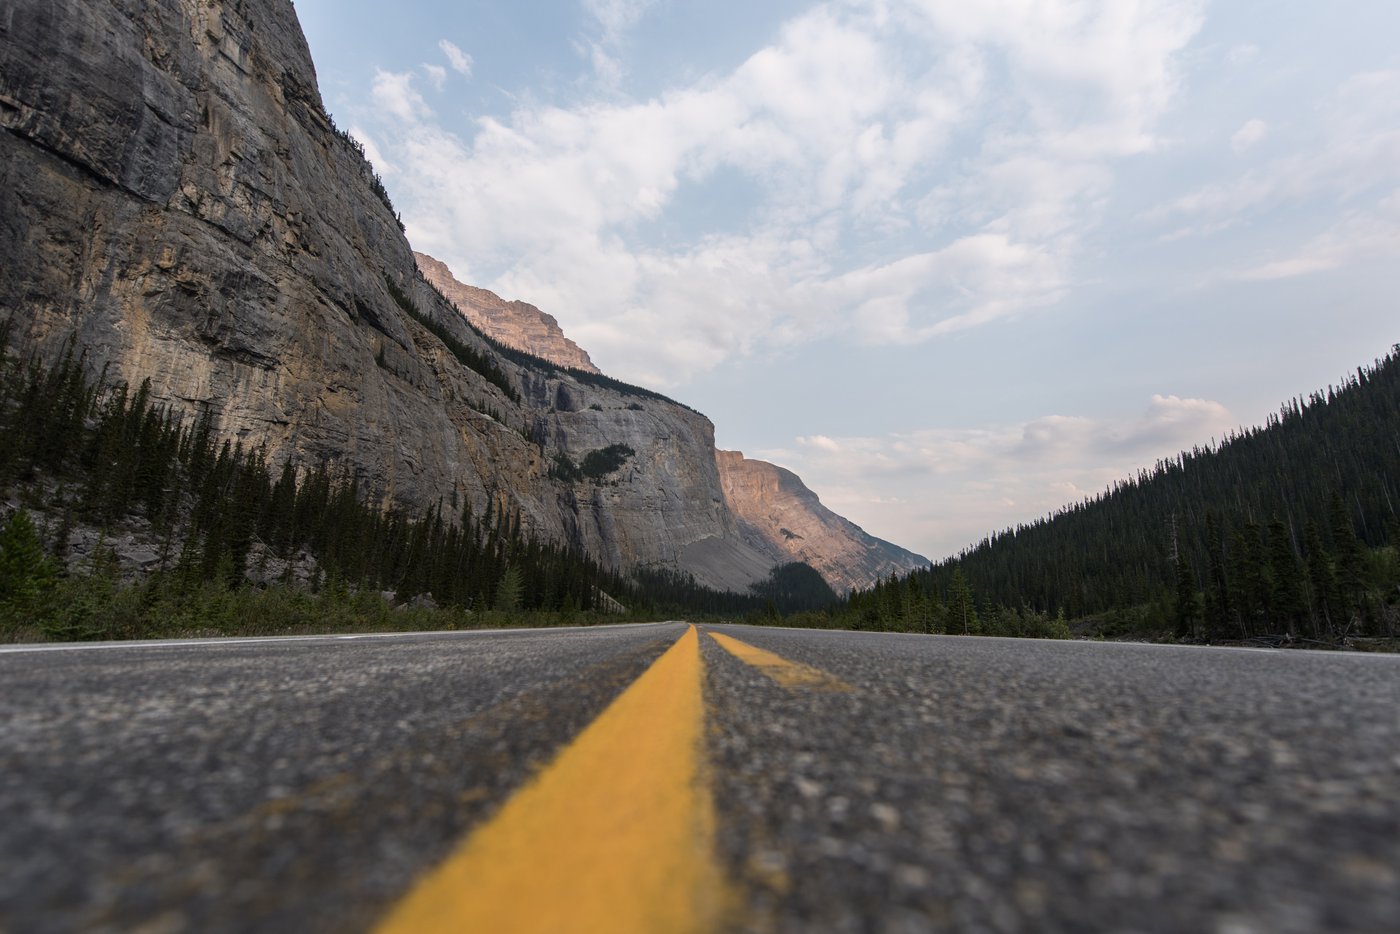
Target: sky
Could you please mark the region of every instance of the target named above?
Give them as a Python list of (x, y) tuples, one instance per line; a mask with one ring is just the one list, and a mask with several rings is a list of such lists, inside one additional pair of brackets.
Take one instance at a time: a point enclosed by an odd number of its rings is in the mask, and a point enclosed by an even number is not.
[(1261, 422), (1285, 400), (1333, 384), (1400, 341), (1400, 8), (1393, 0), (704, 0), (419, 0), (386, 12), (378, 0), (295, 0), (332, 117), (366, 145), (416, 248), (445, 261), (460, 280), (542, 307), (612, 376), (661, 390), (710, 416), (720, 445), (794, 469), (828, 506), (875, 534), (935, 559), (1093, 494), (1164, 457)]

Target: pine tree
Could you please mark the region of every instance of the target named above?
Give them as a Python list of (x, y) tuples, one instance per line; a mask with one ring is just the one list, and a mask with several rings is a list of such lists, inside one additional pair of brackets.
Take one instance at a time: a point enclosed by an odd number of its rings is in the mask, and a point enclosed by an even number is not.
[(981, 629), (973, 592), (962, 572), (961, 568), (955, 568), (949, 589), (948, 608), (949, 627), (951, 631), (966, 634), (978, 634)]
[(1349, 621), (1360, 603), (1366, 587), (1363, 546), (1356, 534), (1354, 525), (1340, 494), (1334, 490), (1329, 501), (1328, 510), (1329, 529), (1332, 541), (1332, 552), (1335, 556), (1335, 571), (1342, 604), (1338, 608), (1339, 614)]
[(1205, 595), (1204, 620), (1207, 640), (1227, 638), (1230, 634), (1230, 624), (1232, 613), (1226, 569), (1222, 532), (1214, 510), (1206, 510), (1206, 537), (1208, 578), (1205, 583)]
[(1175, 591), (1174, 614), (1176, 636), (1180, 639), (1198, 639), (1198, 626), (1200, 619), (1200, 605), (1196, 579), (1183, 551), (1178, 550), (1175, 556)]
[(1269, 561), (1273, 584), (1269, 604), (1274, 623), (1285, 625), (1290, 636), (1297, 634), (1299, 624), (1307, 613), (1302, 586), (1303, 572), (1292, 544), (1288, 528), (1280, 518), (1276, 517), (1268, 525)]
[(1335, 633), (1339, 624), (1345, 623), (1342, 613), (1343, 600), (1331, 559), (1326, 550), (1316, 523), (1310, 521), (1305, 528), (1305, 542), (1307, 550), (1307, 568), (1312, 597), (1312, 613), (1316, 630)]
[(521, 608), (523, 581), (521, 569), (513, 564), (506, 567), (497, 586), (493, 609), (502, 612), (513, 612)]
[(26, 510), (18, 509), (0, 529), (0, 622), (7, 616), (14, 618), (34, 612), (56, 582), (57, 571), (50, 559), (45, 555), (38, 531)]

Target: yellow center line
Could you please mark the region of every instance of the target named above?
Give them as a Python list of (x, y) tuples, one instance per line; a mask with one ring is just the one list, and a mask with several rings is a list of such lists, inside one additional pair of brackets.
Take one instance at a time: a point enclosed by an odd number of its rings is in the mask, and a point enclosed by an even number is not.
[(448, 859), (417, 884), (378, 927), (380, 934), (437, 932), (705, 932), (720, 928), (732, 901), (714, 854), (715, 814), (703, 759), (702, 663), (693, 626), (538, 775), (507, 801), (497, 815), (470, 835)]
[(735, 657), (758, 670), (785, 688), (792, 689), (806, 689), (836, 692), (850, 692), (854, 689), (844, 681), (822, 670), (788, 660), (776, 654), (756, 647), (726, 635), (714, 632), (707, 633), (719, 645)]

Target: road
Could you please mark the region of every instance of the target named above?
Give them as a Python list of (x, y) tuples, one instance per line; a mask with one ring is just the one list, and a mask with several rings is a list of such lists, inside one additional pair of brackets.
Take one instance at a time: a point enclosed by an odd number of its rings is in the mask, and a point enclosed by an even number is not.
[(1400, 658), (1359, 655), (808, 631), (672, 624), (563, 630), (222, 641), (83, 647), (0, 647), (0, 931), (541, 930), (938, 931), (1390, 931), (1400, 926)]

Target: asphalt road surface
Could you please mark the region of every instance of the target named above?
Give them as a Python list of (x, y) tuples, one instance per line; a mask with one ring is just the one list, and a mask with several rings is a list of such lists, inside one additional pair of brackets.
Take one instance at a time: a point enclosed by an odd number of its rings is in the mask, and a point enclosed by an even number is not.
[[(572, 919), (553, 929), (620, 930), (650, 865), (670, 887), (692, 885), (671, 851), (694, 843), (714, 865), (679, 903), (700, 928), (758, 931), (1138, 931), (1275, 932), (1400, 930), (1400, 657), (851, 633), (662, 624), (586, 629), (0, 649), (0, 931), (349, 931), (393, 928), (411, 897), (449, 865), (468, 866), (440, 887), (451, 901), (479, 875), (470, 853), (480, 839), (506, 839)], [(693, 796), (658, 795), (666, 806), (704, 813), (671, 834), (662, 819), (625, 817), (627, 847), (586, 826), (599, 789), (616, 785), (630, 801), (667, 782)], [(580, 896), (549, 874), (554, 851), (581, 853), (591, 872), (626, 871), (621, 881), (588, 882)], [(563, 786), (544, 829), (493, 831), (515, 811), (544, 813), (526, 788)], [(679, 731), (692, 679), (697, 721), (694, 762), (662, 749), (659, 734)], [(420, 900), (454, 929), (451, 907)]]

